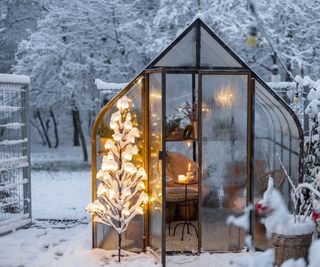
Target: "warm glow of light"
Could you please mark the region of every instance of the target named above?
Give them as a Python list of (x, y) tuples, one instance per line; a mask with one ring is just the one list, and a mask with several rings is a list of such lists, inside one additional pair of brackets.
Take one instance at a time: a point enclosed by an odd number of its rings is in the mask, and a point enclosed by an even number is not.
[(188, 170), (190, 173), (191, 169), (191, 163), (189, 163), (188, 166)]
[(142, 215), (143, 214), (143, 210), (142, 207), (137, 207), (137, 210), (136, 208), (137, 213)]
[(191, 142), (187, 142), (187, 147), (190, 148), (191, 146)]
[(145, 186), (143, 182), (141, 180), (138, 185), (138, 187), (140, 190), (144, 190), (145, 188)]
[(111, 149), (111, 148), (113, 144), (111, 140), (109, 139), (108, 139), (105, 144), (104, 147), (106, 149)]
[(157, 93), (151, 93), (150, 96), (151, 98), (160, 99), (161, 99), (161, 94)]
[(178, 175), (178, 181), (181, 182), (185, 182), (186, 180), (186, 176), (182, 174), (180, 175)]
[(140, 76), (138, 79), (138, 83), (142, 83), (143, 79), (143, 76)]
[(123, 215), (126, 216), (130, 215), (130, 213), (128, 209), (123, 209), (122, 212)]
[(141, 199), (143, 203), (147, 203), (148, 201), (148, 195), (145, 193), (143, 193), (141, 197)]
[(202, 112), (207, 113), (211, 110), (210, 109), (209, 106), (205, 103), (203, 103), (202, 106)]
[(115, 196), (115, 191), (111, 189), (108, 191), (108, 195), (109, 199), (113, 199)]
[(215, 98), (216, 101), (220, 106), (225, 107), (230, 107), (234, 104), (235, 98), (234, 100), (233, 90), (230, 88), (225, 88), (220, 91)]

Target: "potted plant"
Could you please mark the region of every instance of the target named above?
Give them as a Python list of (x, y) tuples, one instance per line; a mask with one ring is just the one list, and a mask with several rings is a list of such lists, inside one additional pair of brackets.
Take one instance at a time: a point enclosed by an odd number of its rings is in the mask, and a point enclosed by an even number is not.
[(187, 100), (186, 102), (181, 105), (177, 110), (179, 112), (183, 114), (182, 120), (184, 121), (186, 125), (184, 128), (184, 138), (187, 139), (192, 138), (196, 139), (198, 138), (197, 127), (197, 106), (195, 103), (191, 105)]
[(108, 124), (103, 121), (102, 121), (98, 130), (98, 134), (100, 137), (100, 148), (102, 152), (106, 152), (105, 145), (108, 139), (112, 138), (113, 131), (112, 130)]
[(166, 119), (165, 127), (166, 131), (166, 136), (167, 140), (177, 140), (182, 139), (183, 135), (183, 129), (180, 127), (182, 118), (179, 117), (174, 115), (171, 115), (170, 117)]
[[(273, 178), (269, 177), (268, 188), (264, 194), (263, 199), (259, 201), (258, 208), (264, 212), (267, 210), (266, 218), (264, 222), (268, 234), (271, 238), (271, 242), (275, 252), (275, 265), (279, 266), (288, 259), (292, 258), (296, 259), (301, 258), (307, 259), (309, 248), (312, 242), (312, 238), (315, 228), (315, 224), (311, 218), (314, 207), (320, 197), (320, 193), (312, 184), (306, 183), (302, 183), (295, 186), (292, 180), (286, 171), (278, 155), (277, 154), (278, 159), (291, 187), (291, 198), (293, 205), (293, 212), (290, 213), (282, 197), (281, 193), (274, 188)], [(309, 198), (304, 197), (307, 189), (309, 192)]]

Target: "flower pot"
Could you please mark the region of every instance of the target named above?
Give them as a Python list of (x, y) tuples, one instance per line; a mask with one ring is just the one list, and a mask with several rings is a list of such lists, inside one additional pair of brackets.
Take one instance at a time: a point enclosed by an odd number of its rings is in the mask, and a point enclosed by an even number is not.
[(307, 260), (309, 248), (312, 242), (312, 237), (313, 233), (306, 234), (302, 235), (287, 235), (272, 233), (272, 246), (275, 251), (275, 266), (280, 266), (285, 261), (292, 258), (295, 259), (303, 258)]
[(171, 132), (167, 132), (166, 136), (166, 140), (182, 140), (183, 138), (184, 129), (179, 128)]
[(266, 219), (265, 224), (266, 228), (270, 234), (272, 232), (271, 244), (275, 251), (275, 265), (279, 266), (285, 261), (291, 258), (296, 259), (302, 258), (307, 259), (309, 248), (312, 242), (312, 238), (315, 227), (314, 222), (309, 218), (303, 219), (292, 215), (288, 217), (285, 224), (275, 223), (278, 221), (274, 221), (276, 217), (271, 216)]

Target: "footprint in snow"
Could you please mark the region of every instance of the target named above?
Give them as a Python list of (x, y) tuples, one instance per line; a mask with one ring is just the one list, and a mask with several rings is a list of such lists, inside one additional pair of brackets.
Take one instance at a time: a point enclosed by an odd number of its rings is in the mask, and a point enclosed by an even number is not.
[(41, 248), (39, 248), (43, 251), (48, 250), (48, 249), (50, 246), (50, 244), (43, 244)]
[(63, 252), (61, 251), (57, 251), (53, 254), (60, 257), (63, 256)]

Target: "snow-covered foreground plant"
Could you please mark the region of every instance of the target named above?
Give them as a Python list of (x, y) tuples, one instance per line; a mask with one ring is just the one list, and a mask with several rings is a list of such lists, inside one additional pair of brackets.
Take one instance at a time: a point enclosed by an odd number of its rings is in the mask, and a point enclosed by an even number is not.
[[(298, 235), (309, 234), (314, 231), (314, 224), (309, 216), (297, 216), (296, 220), (294, 217), (289, 211), (286, 204), (283, 199), (281, 193), (274, 188), (274, 182), (272, 177), (269, 177), (268, 185), (267, 189), (264, 193), (263, 198), (259, 203), (263, 209), (267, 210), (267, 218), (265, 221), (267, 231), (267, 235), (269, 238), (271, 233), (276, 233), (286, 235)], [(269, 249), (263, 252), (256, 252), (252, 243), (252, 236), (248, 234), (249, 226), (250, 210), (253, 208), (250, 206), (244, 209), (244, 214), (238, 217), (232, 215), (228, 217), (227, 224), (235, 226), (244, 229), (247, 233), (245, 239), (246, 246), (249, 251), (248, 255), (241, 257), (230, 263), (236, 266), (243, 267), (253, 267), (257, 266), (262, 267), (273, 267), (275, 260), (275, 252), (273, 249)], [(316, 240), (309, 249), (309, 263), (308, 267), (320, 266), (320, 240)], [(307, 267), (305, 260), (301, 258), (302, 259), (289, 259), (283, 262), (280, 267)], [(299, 193), (299, 188), (303, 188), (304, 184), (302, 184), (294, 189)], [(299, 195), (297, 193), (293, 195)]]
[(264, 208), (268, 208), (270, 211), (265, 221), (265, 225), (267, 230), (268, 237), (272, 233), (287, 235), (299, 235), (311, 233), (314, 231), (314, 224), (310, 218), (306, 216), (295, 216), (290, 213), (284, 200), (281, 194), (278, 190), (273, 187), (274, 183), (272, 177), (269, 177), (268, 188), (264, 194), (263, 199), (259, 202)]
[[(301, 183), (296, 186), (287, 172), (277, 152), (276, 155), (290, 185), (291, 189), (290, 194), (293, 205), (293, 214), (291, 215), (288, 210), (287, 205), (285, 204), (281, 194), (274, 188), (273, 184), (274, 184), (273, 180), (270, 176), (268, 186), (263, 198), (259, 203), (263, 208), (269, 208), (273, 211), (266, 222), (267, 230), (270, 226), (269, 230), (275, 230), (273, 226), (277, 225), (278, 229), (277, 233), (291, 235), (296, 234), (300, 235), (312, 232), (314, 228), (314, 224), (310, 218), (311, 213), (319, 207), (320, 192), (318, 189), (318, 182), (320, 185), (320, 175), (319, 178), (319, 182), (316, 180), (310, 183), (305, 182)], [(283, 227), (284, 231), (279, 231), (279, 227)], [(292, 223), (297, 225), (293, 227)], [(288, 222), (291, 227), (288, 227)]]
[(241, 267), (257, 267), (255, 266), (264, 267), (272, 267), (275, 259), (275, 255), (273, 249), (269, 249), (263, 252), (256, 253), (254, 247), (252, 243), (252, 236), (248, 233), (250, 226), (250, 212), (252, 209), (252, 205), (246, 207), (242, 216), (236, 217), (232, 215), (227, 218), (227, 224), (244, 229), (246, 232), (245, 240), (245, 244), (248, 250), (249, 250), (249, 254), (245, 256), (241, 257), (230, 263), (233, 265)]
[(137, 167), (132, 161), (134, 156), (139, 152), (135, 142), (139, 135), (139, 129), (132, 126), (132, 117), (130, 111), (131, 101), (124, 95), (117, 103), (118, 111), (112, 114), (110, 124), (110, 128), (114, 131), (113, 140), (107, 140), (105, 147), (107, 154), (103, 156), (101, 168), (98, 172), (96, 177), (100, 182), (97, 191), (97, 200), (87, 206), (88, 212), (92, 214), (95, 222), (105, 224), (112, 227), (118, 234), (118, 259), (120, 263), (121, 249), (121, 234), (126, 231), (131, 220), (138, 214), (143, 214), (143, 205), (147, 202), (148, 198), (147, 194), (143, 190), (145, 189), (144, 180), (148, 179), (144, 167)]

